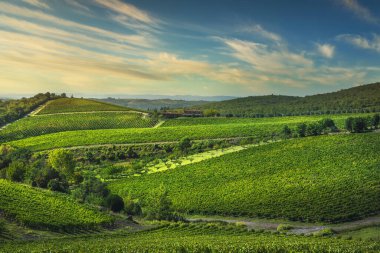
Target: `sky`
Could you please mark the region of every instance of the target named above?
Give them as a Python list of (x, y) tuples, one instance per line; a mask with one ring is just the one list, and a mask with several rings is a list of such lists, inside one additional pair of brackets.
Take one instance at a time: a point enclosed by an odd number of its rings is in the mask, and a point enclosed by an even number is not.
[(240, 96), (276, 94), (301, 96), (329, 92), (364, 84), (380, 81), (380, 0), (177, 0), (0, 0), (0, 97), (12, 94), (32, 94), (46, 91), (88, 96), (103, 96), (129, 94), (225, 96)]

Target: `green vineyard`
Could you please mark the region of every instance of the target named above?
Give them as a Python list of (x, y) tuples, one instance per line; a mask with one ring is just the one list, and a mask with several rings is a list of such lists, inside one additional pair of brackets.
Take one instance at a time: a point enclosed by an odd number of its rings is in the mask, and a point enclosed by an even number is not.
[(23, 225), (36, 228), (45, 228), (54, 230), (67, 229), (91, 229), (103, 224), (110, 224), (112, 221), (110, 217), (104, 214), (81, 205), (67, 195), (53, 192), (15, 183), (0, 179), (0, 208), (6, 216), (14, 220)]
[(293, 220), (334, 222), (357, 219), (378, 213), (380, 209), (380, 176), (379, 172), (380, 136), (376, 133), (371, 134), (324, 136), (291, 140), (255, 147), (161, 173), (156, 173), (139, 177), (112, 182), (110, 186), (113, 191), (125, 196), (130, 191), (135, 198), (143, 199), (150, 189), (156, 188), (163, 183), (167, 188), (175, 209), (180, 212), (193, 213), (235, 215), (245, 215), (270, 218), (285, 218)]
[(38, 113), (39, 115), (48, 114), (64, 113), (79, 112), (107, 111), (130, 111), (131, 109), (129, 108), (115, 105), (96, 101), (86, 99), (70, 98), (62, 98), (50, 101), (49, 101), (43, 109)]
[(29, 137), (58, 132), (81, 130), (106, 129), (138, 128), (146, 128), (153, 127), (157, 122), (156, 120), (152, 120), (151, 118), (140, 113), (126, 112), (97, 112), (93, 113), (83, 113), (63, 114), (45, 115), (29, 117), (20, 120), (10, 125), (5, 129), (0, 132), (0, 142), (15, 140)]
[(271, 253), (294, 252), (310, 252), (314, 253), (325, 252), (349, 253), (356, 252), (378, 252), (380, 248), (379, 242), (358, 241), (330, 238), (320, 238), (300, 236), (280, 235), (248, 231), (244, 228), (228, 227), (218, 226), (214, 224), (174, 224), (153, 230), (119, 235), (104, 235), (100, 237), (91, 236), (34, 242), (16, 243), (0, 245), (0, 252), (12, 252), (16, 253), (29, 252), (54, 252), (58, 253), (69, 252), (90, 252), (94, 253), (107, 252), (116, 252), (120, 253), (133, 252), (139, 253), (148, 252), (158, 253), (163, 252), (230, 252), (245, 253), (254, 252)]

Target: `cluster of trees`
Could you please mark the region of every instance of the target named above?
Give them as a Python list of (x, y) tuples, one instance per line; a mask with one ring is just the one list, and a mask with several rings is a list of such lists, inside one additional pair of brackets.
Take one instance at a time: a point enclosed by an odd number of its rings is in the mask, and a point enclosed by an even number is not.
[[(332, 119), (328, 118), (315, 122), (309, 123), (310, 124), (302, 123), (298, 124), (294, 130), (293, 130), (286, 125), (283, 127), (282, 134), (285, 138), (296, 137), (315, 136), (328, 133), (334, 132), (338, 132), (339, 130)], [(363, 117), (350, 117), (346, 119), (345, 124), (345, 129), (352, 133), (360, 133), (369, 130), (378, 129), (380, 122), (380, 114), (374, 114), (373, 116)]]
[(372, 129), (376, 129), (379, 127), (380, 119), (380, 114), (376, 114), (371, 117), (350, 117), (346, 119), (345, 123), (345, 127), (349, 132), (356, 133), (354, 132), (359, 133), (367, 131), (369, 128)]
[(60, 95), (55, 95), (57, 94), (47, 92), (46, 94), (40, 93), (30, 98), (23, 98), (16, 100), (12, 100), (0, 101), (0, 127), (6, 124), (16, 120), (24, 116), (32, 111), (49, 100), (64, 97), (67, 95), (64, 93)]
[(204, 110), (215, 110), (219, 111), (221, 115), (225, 116), (246, 117), (268, 117), (283, 116), (310, 115), (331, 114), (376, 112), (380, 112), (380, 83), (374, 83), (335, 92), (303, 97), (285, 96), (277, 95), (259, 96), (240, 98), (225, 101), (209, 103), (204, 105), (194, 106), (193, 108)]
[(283, 127), (282, 134), (285, 138), (296, 137), (315, 136), (332, 132), (336, 132), (339, 131), (335, 124), (333, 120), (329, 118), (326, 118), (319, 121), (306, 124), (307, 123), (302, 123), (298, 124), (294, 130), (291, 129), (286, 125)]

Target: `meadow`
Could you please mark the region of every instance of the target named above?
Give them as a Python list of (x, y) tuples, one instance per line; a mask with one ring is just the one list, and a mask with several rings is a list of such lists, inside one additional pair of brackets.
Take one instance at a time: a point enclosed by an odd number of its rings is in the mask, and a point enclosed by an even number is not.
[(74, 238), (68, 238), (48, 240), (36, 242), (8, 243), (0, 246), (0, 252), (13, 252), (17, 253), (26, 252), (91, 252), (95, 253), (99, 252), (117, 252), (121, 253), (128, 252), (211, 252), (237, 252), (241, 253), (256, 252), (268, 253), (297, 252), (337, 252), (341, 253), (364, 252), (378, 252), (380, 249), (380, 244), (376, 242), (338, 239), (334, 238), (310, 237), (280, 234), (274, 234), (250, 231), (247, 231), (244, 227), (222, 226), (215, 224), (194, 224), (178, 224), (163, 225), (156, 229), (145, 231), (118, 235), (86, 236)]
[(57, 230), (88, 229), (92, 229), (102, 225), (111, 224), (112, 220), (110, 216), (78, 203), (68, 195), (40, 189), (16, 183), (13, 183), (6, 180), (0, 179), (0, 208), (9, 219), (14, 220), (19, 224), (35, 228)]
[(175, 210), (185, 213), (219, 214), (226, 215), (246, 215), (255, 217), (276, 218), (283, 218), (293, 220), (335, 222), (358, 219), (378, 213), (380, 209), (380, 203), (377, 199), (380, 195), (380, 176), (378, 172), (380, 147), (380, 136), (376, 132), (367, 134), (325, 136), (296, 139), (264, 145), (225, 155), (160, 173), (146, 174), (139, 177), (124, 179), (112, 182), (109, 187), (113, 191), (123, 196), (131, 192), (134, 197), (143, 200), (150, 190), (164, 184), (167, 188)]

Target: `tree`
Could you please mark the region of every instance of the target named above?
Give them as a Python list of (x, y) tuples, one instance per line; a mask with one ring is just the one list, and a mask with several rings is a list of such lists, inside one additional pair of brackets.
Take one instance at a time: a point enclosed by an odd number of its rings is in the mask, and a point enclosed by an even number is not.
[(75, 166), (75, 162), (73, 158), (73, 154), (70, 151), (62, 149), (56, 149), (58, 150), (54, 150), (49, 153), (48, 162), (53, 168), (59, 171), (65, 175), (69, 178), (72, 178), (74, 172)]
[(185, 137), (181, 139), (178, 145), (180, 150), (181, 150), (182, 153), (187, 153), (188, 150), (191, 146), (191, 140), (187, 137)]
[(157, 188), (153, 189), (150, 193), (145, 202), (145, 211), (146, 217), (147, 219), (166, 220), (171, 218), (172, 216), (172, 203), (168, 196), (168, 192), (164, 185), (162, 184)]
[(296, 131), (299, 137), (304, 137), (306, 136), (306, 132), (307, 126), (305, 123), (301, 123), (297, 125)]
[(313, 123), (311, 123), (307, 125), (307, 130), (306, 128), (307, 135), (312, 136), (316, 136), (322, 134), (323, 129), (322, 128), (321, 124), (317, 122)]
[(125, 204), (124, 208), (125, 212), (129, 215), (141, 215), (142, 213), (142, 211), (140, 203), (137, 201), (133, 200), (131, 193), (129, 193), (127, 197), (124, 200), (124, 204)]
[(114, 212), (119, 212), (124, 209), (124, 202), (122, 198), (118, 195), (114, 194), (112, 194), (107, 197), (105, 203), (106, 201), (106, 206)]
[(6, 176), (9, 180), (17, 182), (21, 182), (23, 181), (26, 170), (25, 167), (26, 166), (23, 162), (19, 161), (13, 161), (6, 170)]
[(49, 190), (66, 193), (69, 192), (69, 185), (67, 181), (65, 179), (61, 178), (57, 178), (50, 180), (47, 186)]
[(368, 127), (367, 120), (365, 118), (361, 117), (356, 117), (358, 118), (354, 118), (353, 122), (353, 126), (352, 127), (353, 131), (359, 133), (364, 132), (367, 128)]
[(287, 126), (289, 125), (285, 125), (282, 130), (282, 134), (286, 137), (285, 138), (291, 137), (292, 133), (292, 130)]
[(378, 126), (380, 122), (380, 115), (378, 114), (374, 114), (376, 115), (373, 115), (371, 123), (372, 123), (372, 127), (376, 129), (377, 129)]
[(337, 128), (334, 121), (333, 120), (329, 118), (324, 118), (326, 119), (323, 119), (319, 122), (323, 130), (330, 129), (330, 131), (337, 131)]
[(353, 132), (353, 124), (354, 118), (350, 117), (346, 119), (345, 122), (345, 127), (349, 132)]

